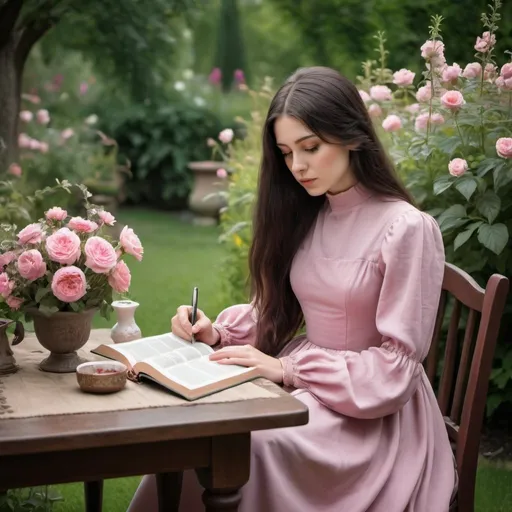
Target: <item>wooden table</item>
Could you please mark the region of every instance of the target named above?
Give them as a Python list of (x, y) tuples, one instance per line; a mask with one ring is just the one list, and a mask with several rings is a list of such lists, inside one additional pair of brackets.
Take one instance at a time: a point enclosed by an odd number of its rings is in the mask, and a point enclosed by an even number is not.
[(86, 510), (90, 512), (102, 511), (102, 479), (156, 473), (159, 491), (159, 511), (177, 511), (181, 486), (181, 471), (195, 468), (205, 489), (203, 500), (207, 511), (237, 511), (240, 500), (239, 489), (248, 481), (250, 460), (250, 431), (301, 425), (308, 422), (308, 407), (267, 380), (265, 385), (279, 395), (274, 398), (262, 398), (233, 402), (74, 415), (59, 415), (6, 420), (0, 421), (0, 490), (23, 487), (81, 481), (85, 482)]

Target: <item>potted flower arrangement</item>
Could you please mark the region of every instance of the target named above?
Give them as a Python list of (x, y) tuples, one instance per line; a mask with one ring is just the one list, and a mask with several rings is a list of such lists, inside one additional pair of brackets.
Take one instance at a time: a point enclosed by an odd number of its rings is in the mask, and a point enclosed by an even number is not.
[[(61, 207), (55, 206), (46, 211), (44, 217), (18, 231), (15, 227), (3, 226), (5, 234), (0, 246), (0, 294), (3, 299), (2, 307), (7, 310), (4, 316), (17, 317), (24, 313), (27, 320), (33, 319), (36, 336), (41, 345), (50, 351), (50, 355), (39, 364), (42, 370), (60, 373), (73, 372), (82, 361), (76, 353), (88, 340), (94, 315), (99, 311), (100, 315), (108, 319), (110, 313), (113, 293), (127, 293), (131, 280), (130, 271), (123, 258), (126, 253), (141, 262), (143, 255), (143, 248), (137, 235), (126, 225), (120, 233), (119, 240), (114, 240), (107, 231), (116, 221), (113, 215), (102, 208), (87, 202), (91, 195), (85, 186), (78, 185), (84, 194), (86, 217), (72, 217)], [(71, 184), (62, 181), (61, 186), (69, 192)]]

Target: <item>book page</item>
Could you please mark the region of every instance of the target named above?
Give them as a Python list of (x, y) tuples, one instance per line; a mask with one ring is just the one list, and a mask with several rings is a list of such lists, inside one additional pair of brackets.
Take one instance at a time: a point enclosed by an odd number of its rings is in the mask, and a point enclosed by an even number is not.
[(193, 358), (197, 358), (214, 351), (207, 345), (199, 342), (191, 343), (178, 337), (171, 333), (166, 333), (120, 344), (112, 345), (114, 349), (125, 356), (130, 362), (132, 366), (137, 362), (149, 362), (165, 355), (170, 355), (175, 352), (180, 352), (175, 357), (176, 363), (186, 361)]
[[(149, 363), (166, 377), (187, 388), (192, 389), (198, 388), (251, 371), (254, 369), (235, 365), (230, 365), (222, 364), (209, 360), (208, 355), (198, 358), (190, 357), (187, 362), (179, 364), (174, 364), (160, 365), (159, 363), (164, 361), (163, 358), (156, 358)], [(178, 352), (182, 352), (182, 349), (171, 354), (173, 356)], [(165, 356), (167, 361), (170, 363), (169, 359)]]

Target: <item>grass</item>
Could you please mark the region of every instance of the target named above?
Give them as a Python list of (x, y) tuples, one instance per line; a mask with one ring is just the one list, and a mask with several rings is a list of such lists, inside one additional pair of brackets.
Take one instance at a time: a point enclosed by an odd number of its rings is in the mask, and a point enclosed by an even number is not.
[[(128, 261), (132, 274), (132, 298), (140, 303), (136, 319), (144, 335), (158, 334), (169, 329), (170, 320), (178, 305), (190, 302), (193, 285), (200, 288), (200, 306), (212, 319), (224, 305), (219, 302), (218, 295), (220, 280), (218, 273), (223, 248), (217, 244), (217, 228), (193, 226), (180, 221), (176, 216), (160, 212), (141, 210), (128, 210), (119, 215), (120, 220), (132, 227), (142, 240), (145, 250), (143, 262)], [(512, 494), (512, 468), (502, 467), (482, 460), (478, 472), (475, 511), (480, 512), (507, 512), (511, 510)], [(111, 512), (125, 512), (141, 477), (105, 480), (104, 510)], [(77, 483), (55, 486), (65, 499), (54, 507), (54, 512), (80, 512), (84, 511), (83, 498), (83, 484)], [(95, 327), (111, 327), (115, 320), (96, 319)]]

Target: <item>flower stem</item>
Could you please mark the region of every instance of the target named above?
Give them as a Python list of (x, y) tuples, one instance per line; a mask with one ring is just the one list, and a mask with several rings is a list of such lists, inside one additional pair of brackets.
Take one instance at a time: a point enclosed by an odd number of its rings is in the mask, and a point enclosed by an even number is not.
[[(459, 135), (462, 143), (463, 149), (465, 146), (465, 144), (463, 136), (458, 123), (457, 121), (457, 117), (458, 116), (454, 115), (454, 121)], [(464, 155), (464, 151), (462, 149), (461, 151), (462, 155), (465, 159)]]

